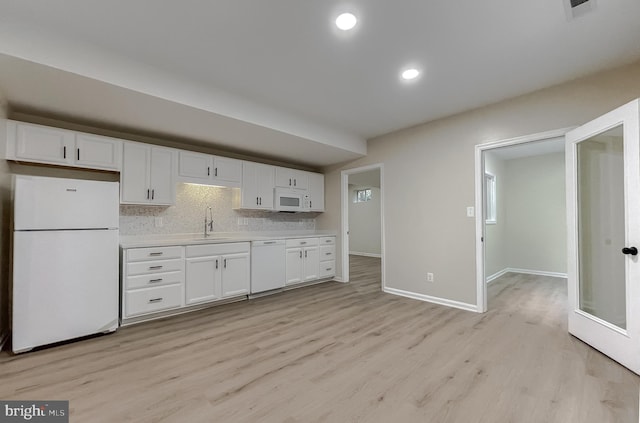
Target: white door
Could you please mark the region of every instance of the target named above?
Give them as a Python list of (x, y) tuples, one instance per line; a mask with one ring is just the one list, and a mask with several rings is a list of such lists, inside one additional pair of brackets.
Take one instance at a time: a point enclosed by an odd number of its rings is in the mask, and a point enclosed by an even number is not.
[(640, 375), (640, 272), (637, 251), (640, 246), (640, 124), (639, 100), (635, 100), (566, 134), (569, 255), (568, 270), (569, 332)]
[(245, 295), (249, 293), (250, 277), (250, 268), (249, 253), (237, 253), (223, 256), (222, 259), (223, 263), (222, 268), (222, 297), (225, 298), (241, 295)]
[(304, 271), (303, 280), (306, 281), (318, 279), (319, 271), (319, 251), (318, 247), (308, 247), (304, 249)]
[(149, 168), (150, 162), (150, 148), (144, 144), (124, 142), (123, 164), (121, 175), (121, 203), (129, 203), (140, 204), (149, 202), (150, 194)]
[(75, 160), (77, 165), (100, 169), (116, 170), (120, 170), (122, 159), (122, 141), (116, 139), (88, 134), (83, 134), (79, 133), (76, 137), (76, 143)]
[(303, 281), (303, 248), (286, 248), (286, 280), (285, 284), (288, 285), (299, 283)]
[(152, 148), (151, 153), (150, 178), (151, 198), (153, 204), (171, 204), (175, 203), (175, 181), (173, 177), (174, 155), (173, 151), (168, 149), (156, 148)]
[(221, 273), (221, 258), (218, 256), (210, 256), (208, 257), (187, 258), (185, 269), (186, 273), (185, 294), (185, 303), (188, 305), (217, 300), (221, 297), (220, 287)]

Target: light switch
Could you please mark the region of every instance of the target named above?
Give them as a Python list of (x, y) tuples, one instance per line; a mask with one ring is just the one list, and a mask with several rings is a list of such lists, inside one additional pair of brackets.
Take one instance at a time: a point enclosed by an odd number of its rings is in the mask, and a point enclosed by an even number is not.
[(467, 217), (474, 217), (474, 207), (472, 206), (468, 207), (467, 206), (466, 212), (467, 210)]

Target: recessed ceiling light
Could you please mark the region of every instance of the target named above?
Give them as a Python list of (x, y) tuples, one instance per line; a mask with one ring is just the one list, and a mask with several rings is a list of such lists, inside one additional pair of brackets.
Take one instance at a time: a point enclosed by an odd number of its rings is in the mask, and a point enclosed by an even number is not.
[(420, 75), (420, 71), (419, 70), (414, 68), (410, 68), (403, 71), (401, 74), (402, 79), (407, 80), (412, 80), (416, 78)]
[(337, 17), (335, 23), (338, 28), (345, 31), (350, 30), (354, 28), (357, 22), (356, 16), (351, 13), (343, 13)]

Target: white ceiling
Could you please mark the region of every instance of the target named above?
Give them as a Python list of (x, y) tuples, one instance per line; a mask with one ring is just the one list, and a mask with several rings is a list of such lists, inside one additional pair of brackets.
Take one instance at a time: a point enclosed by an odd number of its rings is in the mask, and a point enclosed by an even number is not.
[[(351, 0), (347, 1), (235, 0), (160, 2), (153, 0), (67, 0), (60, 2), (37, 0), (0, 0), (0, 89), (13, 110), (38, 113), (160, 135), (168, 135), (317, 166), (349, 160), (366, 154), (366, 139), (392, 131), (467, 110), (640, 59), (640, 1), (618, 0), (598, 1), (593, 12), (568, 21), (563, 0), (530, 1), (496, 0), (457, 2), (445, 0)], [(342, 10), (354, 11), (359, 18), (359, 25), (351, 33), (339, 33), (332, 21)], [(423, 69), (423, 75), (413, 83), (400, 82), (399, 71), (410, 64)]]

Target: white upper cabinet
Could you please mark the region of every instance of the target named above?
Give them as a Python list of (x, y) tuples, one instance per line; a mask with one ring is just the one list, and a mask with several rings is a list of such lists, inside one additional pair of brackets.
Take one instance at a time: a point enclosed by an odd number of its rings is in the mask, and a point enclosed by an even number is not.
[(224, 157), (214, 156), (213, 179), (216, 185), (222, 185), (232, 187), (240, 187), (242, 179), (242, 161)]
[(122, 140), (62, 129), (27, 123), (12, 121), (7, 121), (7, 138), (6, 159), (12, 160), (106, 170), (120, 171), (122, 160)]
[(180, 181), (186, 182), (205, 183), (211, 179), (212, 157), (213, 156), (201, 153), (186, 151), (180, 151), (179, 155), (178, 174)]
[(240, 187), (242, 178), (242, 162), (239, 160), (200, 153), (187, 151), (180, 151), (179, 156), (178, 175), (179, 181), (186, 182), (233, 187)]
[(76, 133), (76, 142), (75, 161), (77, 165), (99, 169), (103, 169), (120, 170), (122, 162), (122, 141), (111, 138), (89, 134), (81, 133)]
[(308, 190), (308, 172), (292, 169), (281, 167), (276, 167), (276, 174), (275, 179), (277, 187), (289, 188), (293, 189), (304, 190)]
[(261, 209), (272, 210), (274, 205), (274, 182), (275, 172), (273, 166), (244, 161), (242, 164), (242, 176), (241, 199), (239, 208), (250, 209)]
[(175, 203), (175, 151), (169, 148), (150, 146), (146, 144), (131, 142), (125, 142), (124, 147), (124, 157), (121, 175), (121, 204), (138, 204), (171, 205)]
[(309, 211), (324, 212), (325, 205), (324, 196), (324, 176), (323, 174), (308, 172), (308, 189), (307, 193), (309, 197)]

